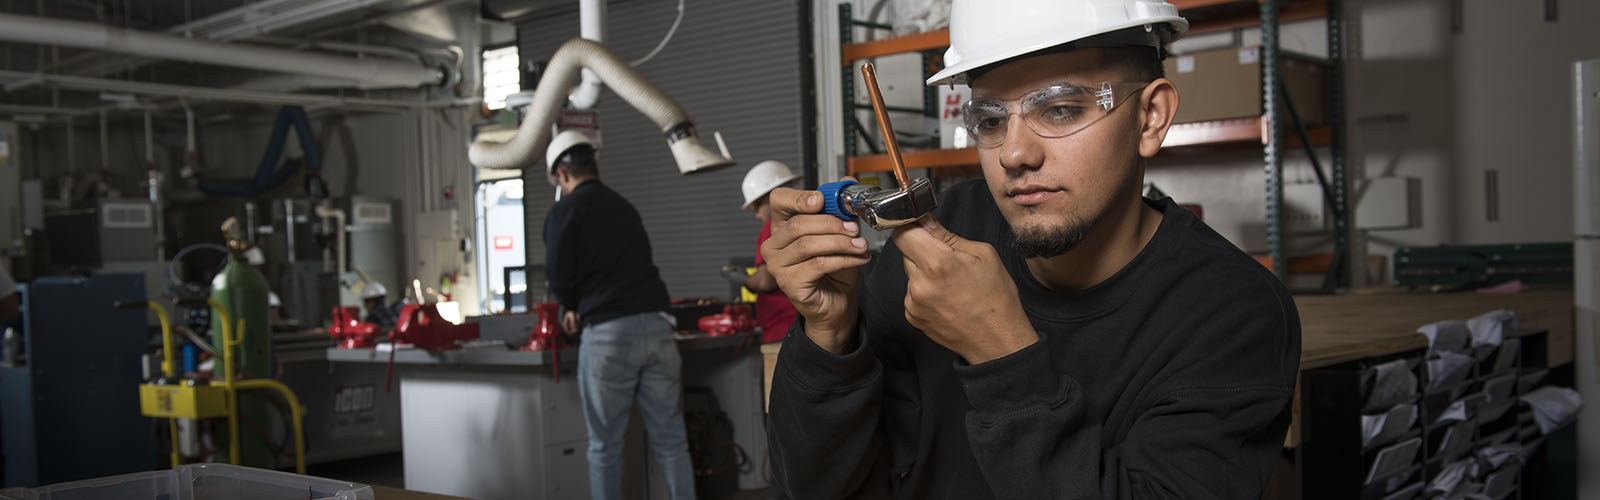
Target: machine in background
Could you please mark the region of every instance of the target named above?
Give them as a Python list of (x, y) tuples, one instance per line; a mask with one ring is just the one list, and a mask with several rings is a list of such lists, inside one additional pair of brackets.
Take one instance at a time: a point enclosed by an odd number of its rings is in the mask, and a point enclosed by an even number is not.
[(140, 415), (137, 385), (144, 380), (140, 358), (148, 349), (145, 311), (113, 308), (117, 301), (145, 301), (145, 283), (141, 275), (120, 273), (64, 277), (41, 277), (24, 287), (20, 356), (12, 352), (17, 361), (0, 368), (0, 418), (3, 422), (6, 486), (35, 486), (95, 477), (150, 470), (159, 462), (154, 431), (149, 419)]
[[(165, 256), (157, 253), (155, 233), (162, 228), (154, 219), (156, 211), (144, 200), (102, 200), (86, 208), (45, 213), (40, 254), (57, 273), (132, 272), (142, 276), (140, 296), (173, 306), (163, 295), (175, 282), (169, 271), (170, 259), (181, 249), (204, 242), (220, 249), (217, 223), (230, 216), (246, 221), (245, 233), (265, 257), (258, 266), (283, 304), (280, 311), (289, 321), (278, 324), (270, 333), (271, 376), (289, 386), (309, 408), (305, 418), (308, 463), (319, 463), (400, 451), (399, 395), (382, 393), (385, 374), (383, 367), (328, 363), (325, 351), (332, 341), (321, 330), (335, 305), (359, 305), (361, 301), (347, 290), (358, 279), (354, 271), (340, 275), (339, 268), (359, 266), (373, 279), (399, 281), (399, 238), (395, 228), (394, 203), (386, 199), (357, 196), (331, 199), (320, 215), (309, 198), (246, 201), (233, 198), (209, 198), (197, 203), (174, 203), (167, 211)], [(221, 260), (221, 252), (196, 252), (179, 260), (176, 279), (191, 282), (203, 296)], [(248, 440), (264, 433), (280, 451), (275, 463), (286, 466), (292, 459), (292, 446), (287, 446), (290, 424), (277, 412), (268, 412), (267, 422), (256, 422), (247, 434)], [(209, 317), (208, 308), (175, 307), (174, 322), (189, 325), (191, 312)], [(153, 343), (119, 362), (138, 367), (141, 355), (160, 350)], [(183, 426), (190, 452), (197, 453), (198, 428)], [(123, 311), (140, 319), (151, 329), (157, 326), (153, 313)], [(40, 409), (43, 420), (58, 421), (54, 406)], [(118, 413), (149, 424), (134, 408)], [(202, 320), (193, 330), (202, 335), (212, 326)], [(204, 351), (183, 340), (193, 357)], [(130, 333), (144, 329), (120, 330), (142, 340), (150, 337)], [(330, 207), (344, 216), (325, 217)]]
[[(399, 394), (382, 391), (387, 376), (383, 366), (329, 364), (325, 350), (334, 343), (320, 328), (332, 325), (334, 309), (362, 305), (362, 298), (351, 292), (363, 278), (354, 271), (358, 266), (366, 277), (396, 289), (402, 281), (393, 201), (381, 198), (356, 196), (329, 200), (332, 210), (344, 214), (332, 218), (309, 199), (284, 199), (245, 205), (247, 234), (261, 250), (266, 260), (261, 267), (269, 285), (283, 301), (281, 314), (291, 320), (272, 329), (272, 353), (281, 371), (275, 375), (306, 403), (307, 461), (312, 464), (401, 451)], [(276, 415), (268, 426), (280, 440), (287, 423)], [(335, 229), (343, 225), (343, 238)]]

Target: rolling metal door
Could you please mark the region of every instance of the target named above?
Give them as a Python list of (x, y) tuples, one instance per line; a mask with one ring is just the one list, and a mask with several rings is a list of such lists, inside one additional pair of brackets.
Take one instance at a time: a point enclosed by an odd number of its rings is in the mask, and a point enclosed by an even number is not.
[[(779, 160), (800, 171), (806, 159), (802, 109), (810, 104), (803, 91), (810, 78), (802, 73), (802, 43), (800, 3), (720, 0), (687, 1), (685, 16), (675, 36), (661, 52), (637, 70), (684, 106), (694, 120), (704, 142), (713, 142), (712, 132), (721, 131), (738, 164), (722, 170), (690, 176), (679, 176), (659, 128), (607, 89), (598, 110), (604, 145), (600, 155), (601, 180), (627, 198), (641, 213), (653, 247), (654, 260), (673, 297), (727, 296), (729, 287), (716, 271), (732, 257), (753, 258), (760, 224), (743, 210), (739, 184), (749, 167), (762, 160)], [(605, 43), (624, 60), (635, 60), (654, 48), (676, 17), (676, 1), (610, 1)], [(518, 23), (520, 57), (525, 61), (547, 61), (561, 43), (578, 35), (578, 12), (576, 7), (543, 11)], [(542, 224), (554, 195), (539, 168), (525, 172), (528, 263), (543, 263)]]

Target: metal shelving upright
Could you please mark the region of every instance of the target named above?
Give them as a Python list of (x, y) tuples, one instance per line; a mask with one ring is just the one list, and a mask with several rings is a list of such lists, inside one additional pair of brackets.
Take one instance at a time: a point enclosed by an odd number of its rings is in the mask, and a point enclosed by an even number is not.
[[(1280, 0), (1261, 0), (1259, 4), (1260, 15), (1263, 112), (1265, 142), (1263, 146), (1266, 180), (1265, 192), (1268, 250), (1274, 273), (1282, 279), (1288, 275), (1289, 269), (1285, 247), (1288, 239), (1302, 236), (1332, 236), (1334, 250), (1322, 286), (1325, 291), (1350, 286), (1349, 212), (1346, 167), (1346, 114), (1344, 108), (1344, 33), (1342, 0), (1323, 0), (1327, 30), (1328, 67), (1326, 93), (1329, 134), (1329, 172), (1325, 172), (1305, 125), (1299, 118), (1292, 99), (1283, 88), (1280, 72)], [(1332, 217), (1332, 229), (1301, 234), (1286, 233), (1283, 218), (1283, 179), (1282, 164), (1285, 146), (1284, 127), (1287, 123), (1280, 118), (1288, 118), (1287, 124), (1294, 127), (1324, 195), (1325, 205)]]

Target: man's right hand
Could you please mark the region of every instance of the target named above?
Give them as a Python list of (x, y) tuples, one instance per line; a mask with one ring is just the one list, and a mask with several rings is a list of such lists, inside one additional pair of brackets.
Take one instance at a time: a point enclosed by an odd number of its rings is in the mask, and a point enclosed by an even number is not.
[(821, 192), (779, 188), (769, 194), (772, 214), (771, 235), (761, 246), (768, 270), (805, 320), (806, 335), (817, 345), (837, 355), (852, 349), (852, 337), (858, 316), (856, 289), (860, 267), (871, 260), (865, 239), (860, 237), (858, 224), (821, 213), (823, 201)]

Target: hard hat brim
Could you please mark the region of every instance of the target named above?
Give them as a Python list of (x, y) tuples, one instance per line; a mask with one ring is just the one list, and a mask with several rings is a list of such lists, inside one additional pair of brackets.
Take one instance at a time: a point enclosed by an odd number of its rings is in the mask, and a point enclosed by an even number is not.
[(1184, 17), (1173, 16), (1150, 19), (1139, 19), (1107, 26), (1097, 32), (1075, 37), (1068, 37), (1059, 41), (1032, 45), (1013, 52), (965, 60), (953, 65), (948, 66), (937, 72), (926, 80), (927, 86), (936, 86), (948, 84), (970, 84), (966, 77), (968, 72), (995, 64), (1026, 56), (1050, 48), (1137, 26), (1160, 24), (1168, 24), (1173, 30), (1173, 38), (1165, 42), (1175, 41), (1188, 31), (1189, 23)]

